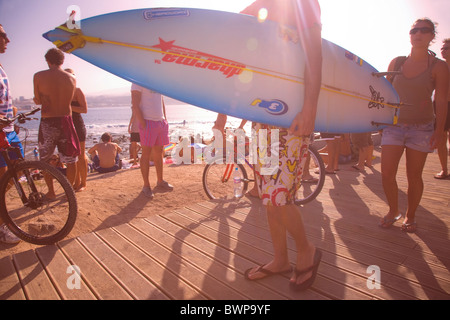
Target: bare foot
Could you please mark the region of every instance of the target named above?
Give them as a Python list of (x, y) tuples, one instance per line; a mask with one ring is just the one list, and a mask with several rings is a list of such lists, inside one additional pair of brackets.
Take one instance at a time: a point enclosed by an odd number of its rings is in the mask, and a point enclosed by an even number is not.
[(276, 263), (271, 262), (267, 264), (267, 265), (255, 267), (251, 269), (248, 269), (245, 273), (245, 278), (248, 280), (254, 281), (256, 280), (260, 280), (269, 276), (291, 272), (292, 268), (288, 262), (283, 266), (279, 267), (274, 264)]
[(48, 192), (45, 196), (46, 199), (51, 201), (56, 200), (56, 194), (53, 192)]

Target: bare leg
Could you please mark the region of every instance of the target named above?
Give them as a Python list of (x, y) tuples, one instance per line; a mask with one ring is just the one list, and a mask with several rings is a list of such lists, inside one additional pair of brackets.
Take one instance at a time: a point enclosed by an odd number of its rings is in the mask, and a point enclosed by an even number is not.
[(71, 184), (72, 185), (73, 185), (77, 172), (77, 164), (76, 162), (74, 163), (68, 163), (66, 164), (67, 168), (66, 172), (67, 178)]
[(77, 164), (77, 170), (76, 177), (74, 183), (74, 189), (78, 191), (82, 191), (86, 187), (87, 173), (87, 160), (85, 150), (85, 141), (80, 142), (80, 147), (81, 153), (78, 159)]
[(406, 150), (406, 166), (408, 182), (408, 206), (405, 217), (404, 223), (410, 223), (415, 222), (415, 213), (418, 206), (421, 200), (423, 193), (424, 186), (422, 176), (423, 170), (426, 160), (428, 153), (418, 151), (408, 148)]
[(374, 147), (375, 146), (371, 145), (366, 148), (366, 156), (365, 163), (368, 167), (372, 167), (373, 153)]
[[(283, 223), (288, 231), (295, 240), (297, 253), (296, 269), (300, 270), (304, 270), (312, 266), (314, 261), (315, 247), (307, 240), (304, 225), (301, 216), (300, 208), (295, 205), (287, 205), (282, 208), (282, 216), (284, 220)], [(291, 282), (299, 284), (303, 283), (311, 277), (313, 272), (312, 271), (296, 277), (295, 275), (291, 278)]]
[[(289, 232), (295, 240), (297, 252), (296, 268), (299, 270), (304, 270), (312, 265), (315, 252), (315, 247), (308, 242), (301, 217), (299, 207), (294, 205), (287, 205), (280, 207), (267, 206), (268, 223), (270, 230), (274, 252), (273, 260), (264, 266), (264, 269), (274, 272), (281, 272), (289, 269), (290, 265), (287, 248), (287, 232)], [(291, 281), (299, 284), (304, 282), (312, 276), (312, 271), (298, 277), (292, 276)], [(255, 267), (248, 275), (250, 279), (255, 280), (264, 277), (264, 274), (257, 272)]]
[(152, 151), (153, 160), (155, 167), (157, 175), (157, 182), (159, 183), (163, 182), (163, 146), (153, 146), (152, 149), (151, 147)]
[(398, 169), (398, 165), (403, 153), (404, 147), (402, 146), (392, 146), (388, 145), (382, 147), (381, 163), (382, 183), (383, 187), (387, 200), (389, 208), (388, 214), (385, 217), (387, 221), (399, 215), (398, 196), (398, 186), (396, 181), (396, 177)]
[(448, 173), (448, 158), (447, 139), (447, 131), (444, 132), (444, 138), (443, 136), (442, 143), (437, 147), (440, 163), (441, 163), (442, 171), (435, 176), (436, 177), (440, 177), (440, 176), (444, 177), (449, 174)]
[(150, 164), (149, 166), (150, 157), (152, 150), (152, 148), (147, 146), (142, 146), (142, 151), (140, 167), (143, 180), (144, 184), (144, 187), (150, 187), (149, 176)]
[[(279, 212), (280, 207), (266, 206), (267, 212), (268, 223), (271, 235), (272, 242), (274, 253), (273, 260), (268, 263), (264, 265), (264, 269), (275, 273), (287, 270), (290, 268), (290, 264), (288, 256), (287, 247), (287, 242), (286, 238), (287, 234), (287, 230), (283, 222), (284, 222), (280, 210)], [(256, 271), (257, 268), (253, 268), (248, 275), (251, 280), (255, 280), (264, 277), (264, 274)]]

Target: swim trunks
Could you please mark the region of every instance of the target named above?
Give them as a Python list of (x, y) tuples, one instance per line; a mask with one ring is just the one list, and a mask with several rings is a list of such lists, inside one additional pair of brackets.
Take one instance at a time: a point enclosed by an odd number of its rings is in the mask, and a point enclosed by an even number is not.
[(72, 112), (72, 120), (80, 143), (86, 141), (86, 137), (87, 133), (84, 121), (81, 114), (76, 112)]
[(58, 147), (60, 158), (63, 163), (74, 163), (78, 160), (78, 156), (80, 153), (80, 148), (77, 134), (74, 127), (71, 116), (66, 116), (62, 117), (41, 118), (38, 137), (40, 160), (48, 162), (53, 154), (56, 147)]
[(99, 155), (95, 155), (92, 160), (93, 160), (93, 169), (100, 173), (107, 173), (116, 171), (122, 168), (122, 162), (121, 162), (119, 154), (117, 154), (115, 160), (115, 165), (111, 167), (107, 168), (104, 168), (100, 166), (100, 160), (98, 156)]
[(167, 120), (155, 121), (149, 120), (145, 120), (146, 124), (145, 128), (140, 127), (140, 132), (139, 132), (141, 144), (143, 146), (149, 147), (158, 146), (164, 146), (169, 144), (169, 128)]
[(140, 142), (140, 136), (139, 132), (131, 132), (130, 137), (130, 142)]
[[(301, 179), (308, 154), (308, 148), (310, 141), (310, 137), (299, 137), (294, 135), (290, 135), (286, 129), (280, 128), (269, 128), (267, 132), (267, 137), (269, 141), (267, 145), (270, 150), (271, 146), (271, 134), (272, 130), (279, 130), (279, 144), (278, 163), (273, 164), (273, 161), (265, 161), (268, 159), (273, 159), (272, 154), (268, 156), (267, 150), (262, 146), (259, 133), (258, 136), (258, 164), (256, 165), (258, 185), (263, 205), (268, 206), (281, 206), (294, 204), (295, 195), (299, 188), (301, 183)], [(265, 173), (272, 171), (271, 175)], [(277, 155), (274, 153), (275, 159)]]

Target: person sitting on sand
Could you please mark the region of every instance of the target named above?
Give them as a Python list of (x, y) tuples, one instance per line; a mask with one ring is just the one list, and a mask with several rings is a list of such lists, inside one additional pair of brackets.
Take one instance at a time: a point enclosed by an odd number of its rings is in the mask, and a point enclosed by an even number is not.
[(101, 137), (102, 142), (97, 144), (90, 148), (88, 152), (92, 157), (93, 167), (97, 172), (102, 173), (113, 172), (119, 170), (121, 167), (121, 163), (119, 155), (122, 151), (121, 147), (117, 144), (112, 142), (112, 136), (108, 133), (104, 133)]

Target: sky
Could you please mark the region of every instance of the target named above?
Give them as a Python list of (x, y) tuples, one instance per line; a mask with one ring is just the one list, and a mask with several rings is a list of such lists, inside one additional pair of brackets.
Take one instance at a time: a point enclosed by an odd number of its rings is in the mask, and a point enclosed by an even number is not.
[[(6, 53), (0, 55), (0, 61), (9, 76), (13, 97), (17, 98), (21, 96), (28, 98), (33, 98), (33, 74), (48, 67), (43, 56), (53, 45), (42, 37), (42, 34), (58, 26), (66, 21), (73, 6), (77, 7), (81, 19), (111, 12), (141, 8), (162, 7), (186, 7), (238, 12), (255, 0), (71, 0), (0, 0), (0, 22), (4, 27), (10, 39)], [(354, 53), (381, 71), (386, 71), (390, 61), (397, 56), (410, 54), (409, 30), (416, 19), (426, 17), (438, 23), (436, 40), (430, 49), (439, 55), (443, 38), (450, 38), (450, 0), (319, 0), (322, 12), (322, 36)], [(72, 55), (67, 55), (63, 68), (73, 68), (77, 76), (77, 84), (88, 96), (104, 93), (124, 92), (131, 84)]]

